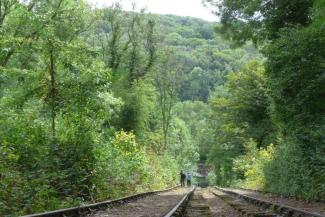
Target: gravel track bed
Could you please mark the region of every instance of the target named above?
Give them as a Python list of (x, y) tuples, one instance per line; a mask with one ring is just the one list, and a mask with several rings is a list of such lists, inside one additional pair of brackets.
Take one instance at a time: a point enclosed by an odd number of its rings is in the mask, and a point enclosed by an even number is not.
[(233, 208), (227, 203), (218, 197), (213, 194), (212, 194), (211, 190), (212, 191), (218, 195), (222, 196), (225, 195), (223, 192), (215, 190), (214, 188), (207, 188), (202, 190), (202, 195), (205, 200), (206, 200), (208, 205), (209, 205), (211, 214), (212, 217), (238, 217), (242, 216), (240, 213)]
[(145, 197), (132, 202), (130, 202), (124, 205), (110, 208), (104, 211), (99, 211), (92, 214), (88, 215), (88, 217), (159, 217), (163, 216), (169, 212), (182, 198), (182, 197), (191, 190), (188, 188), (178, 188), (178, 189), (167, 192), (157, 194)]
[(191, 199), (187, 205), (185, 213), (185, 217), (212, 217), (209, 205), (208, 206), (207, 200), (203, 197), (203, 193), (206, 190), (199, 188), (198, 187), (194, 193), (194, 194), (191, 198)]
[(269, 193), (262, 193), (250, 190), (237, 189), (227, 188), (223, 188), (226, 190), (230, 190), (235, 192), (241, 194), (253, 197), (270, 202), (289, 206), (293, 207), (310, 212), (318, 213), (322, 215), (325, 215), (325, 203), (321, 202), (309, 202), (287, 198), (276, 195)]

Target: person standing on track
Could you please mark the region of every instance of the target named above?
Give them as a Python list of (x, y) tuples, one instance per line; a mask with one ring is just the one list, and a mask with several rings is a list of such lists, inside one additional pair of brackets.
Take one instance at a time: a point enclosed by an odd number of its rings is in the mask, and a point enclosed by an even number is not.
[(192, 181), (192, 177), (191, 173), (187, 173), (187, 177), (186, 175), (187, 181), (187, 187), (191, 187)]
[(185, 180), (186, 176), (184, 172), (183, 173), (183, 169), (182, 171), (181, 169), (180, 176), (181, 187), (185, 187)]

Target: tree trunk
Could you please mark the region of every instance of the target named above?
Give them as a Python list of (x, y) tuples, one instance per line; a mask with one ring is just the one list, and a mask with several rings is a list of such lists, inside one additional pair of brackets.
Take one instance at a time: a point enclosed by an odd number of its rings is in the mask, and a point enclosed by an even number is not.
[(53, 48), (51, 48), (50, 53), (50, 66), (49, 70), (50, 74), (50, 97), (51, 115), (51, 125), (52, 139), (55, 139), (56, 135), (56, 126), (55, 122), (56, 116), (56, 91), (55, 72), (55, 66), (53, 52)]

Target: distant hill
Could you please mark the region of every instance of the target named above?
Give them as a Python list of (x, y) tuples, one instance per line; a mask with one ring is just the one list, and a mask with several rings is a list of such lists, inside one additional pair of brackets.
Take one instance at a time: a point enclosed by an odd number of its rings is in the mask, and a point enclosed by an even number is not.
[(207, 101), (209, 94), (213, 90), (216, 85), (222, 85), (225, 80), (225, 76), (231, 71), (236, 71), (240, 69), (244, 63), (251, 59), (262, 57), (252, 45), (247, 45), (242, 48), (235, 49), (231, 48), (230, 44), (217, 33), (214, 30), (217, 23), (208, 22), (201, 19), (189, 17), (183, 17), (172, 15), (160, 15), (154, 14), (150, 15), (156, 19), (158, 32), (162, 37), (164, 43), (174, 48), (177, 52), (179, 61), (182, 63), (184, 73), (186, 74), (186, 79), (178, 96), (183, 100), (196, 100)]
[[(196, 18), (171, 15), (146, 14), (140, 17), (142, 23), (147, 23), (142, 19), (154, 19), (156, 24), (156, 33), (159, 38), (159, 42), (163, 45), (160, 47), (172, 47), (176, 52), (176, 57), (185, 76), (185, 80), (179, 93), (179, 97), (182, 101), (191, 100), (207, 101), (210, 94), (216, 86), (222, 85), (225, 81), (225, 77), (229, 72), (240, 70), (244, 63), (255, 58), (261, 58), (261, 56), (252, 45), (247, 45), (243, 47), (235, 49), (231, 47), (228, 41), (215, 31), (217, 23), (210, 22)], [(110, 25), (104, 21), (98, 21), (94, 29), (97, 34), (109, 34), (111, 30)], [(122, 12), (127, 14), (120, 16), (121, 28), (125, 28), (125, 23), (129, 16), (134, 14), (134, 12)], [(95, 46), (101, 46), (97, 36), (89, 43), (95, 43)], [(107, 36), (102, 36), (104, 42)], [(145, 29), (141, 29), (137, 31), (145, 31)]]

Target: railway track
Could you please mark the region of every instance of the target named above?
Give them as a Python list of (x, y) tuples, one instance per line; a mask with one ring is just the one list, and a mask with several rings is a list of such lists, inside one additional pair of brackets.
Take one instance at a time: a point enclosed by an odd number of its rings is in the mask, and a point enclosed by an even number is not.
[(87, 215), (96, 211), (104, 210), (111, 207), (124, 205), (132, 201), (135, 201), (142, 198), (153, 195), (170, 191), (171, 191), (180, 187), (176, 186), (171, 188), (162, 190), (146, 192), (133, 195), (113, 200), (109, 200), (101, 202), (85, 205), (63, 209), (45, 212), (33, 214), (22, 216), (23, 217), (78, 217), (87, 216)]
[(260, 217), (325, 217), (325, 215), (306, 211), (297, 208), (275, 203), (239, 193), (233, 190), (221, 188), (187, 188), (174, 187), (173, 188), (160, 191), (148, 192), (110, 201), (105, 201), (100, 203), (43, 213), (25, 216), (23, 217), (74, 217), (78, 216), (85, 217), (215, 217), (239, 217), (243, 216)]
[(196, 188), (179, 188), (174, 190), (146, 197), (145, 198), (128, 203), (123, 206), (116, 207), (98, 212), (94, 212), (87, 217), (168, 217), (181, 216), (184, 212), (185, 208), (195, 189)]
[[(184, 212), (179, 216), (190, 217), (235, 217), (233, 216), (242, 217), (309, 217), (325, 217), (325, 215), (304, 210), (298, 208), (276, 203), (271, 202), (243, 194), (227, 189), (220, 188), (216, 187), (215, 189), (211, 188), (207, 190), (198, 189), (188, 202)], [(204, 191), (211, 193), (216, 197), (211, 199), (214, 200), (218, 200), (219, 205), (223, 203), (228, 205), (229, 208), (222, 207), (218, 206), (214, 208), (210, 198), (210, 204), (207, 199), (204, 195)]]
[[(216, 187), (217, 191), (218, 192), (214, 191), (213, 194), (217, 196), (227, 203), (236, 210), (242, 214), (242, 216), (265, 217), (325, 217), (324, 215), (318, 213), (310, 212), (294, 207), (289, 206), (264, 200), (254, 197), (239, 193), (233, 190)], [(225, 193), (220, 195), (220, 192)]]
[(97, 203), (64, 209), (22, 216), (23, 217), (104, 217), (127, 216), (131, 217), (142, 216), (154, 216), (173, 217), (182, 216), (185, 210), (185, 208), (195, 189), (196, 188), (181, 188), (178, 186), (169, 189), (158, 191), (147, 192), (134, 195), (114, 200), (105, 201)]

